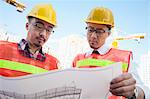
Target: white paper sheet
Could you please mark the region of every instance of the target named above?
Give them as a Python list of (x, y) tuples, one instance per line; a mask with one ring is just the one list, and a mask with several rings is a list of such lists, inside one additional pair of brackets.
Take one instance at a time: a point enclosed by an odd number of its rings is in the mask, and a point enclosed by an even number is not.
[[(106, 67), (96, 68), (87, 68), (59, 70), (50, 71), (46, 73), (33, 75), (29, 75), (15, 78), (2, 77), (1, 75), (0, 79), (0, 91), (1, 97), (4, 96), (11, 97), (17, 99), (107, 99), (107, 97), (110, 93), (109, 92), (109, 85), (111, 80), (122, 73), (121, 68), (121, 63), (117, 63)], [(10, 98), (6, 98), (4, 99), (8, 99)]]

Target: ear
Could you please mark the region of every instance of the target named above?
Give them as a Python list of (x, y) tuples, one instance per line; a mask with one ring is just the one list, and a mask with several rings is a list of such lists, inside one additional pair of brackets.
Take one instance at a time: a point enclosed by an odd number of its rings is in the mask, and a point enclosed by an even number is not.
[[(26, 29), (28, 32), (29, 28), (29, 23), (26, 23)], [(29, 36), (29, 31), (27, 34), (27, 40)]]
[(26, 30), (30, 29), (29, 28), (29, 24), (27, 22), (26, 24)]

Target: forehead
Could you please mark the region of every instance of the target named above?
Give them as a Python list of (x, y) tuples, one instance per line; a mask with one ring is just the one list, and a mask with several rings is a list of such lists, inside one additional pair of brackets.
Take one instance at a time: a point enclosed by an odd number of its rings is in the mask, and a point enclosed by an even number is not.
[(37, 18), (33, 18), (31, 21), (31, 22), (36, 23), (37, 22), (47, 26), (53, 27), (55, 26), (47, 22)]
[(90, 25), (90, 27), (99, 28), (108, 28), (107, 25), (101, 24), (89, 23), (87, 23), (88, 28)]

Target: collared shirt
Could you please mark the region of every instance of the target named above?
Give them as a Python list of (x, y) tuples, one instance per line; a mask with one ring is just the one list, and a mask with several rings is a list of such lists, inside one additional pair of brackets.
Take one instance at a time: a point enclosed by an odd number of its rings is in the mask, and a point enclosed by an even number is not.
[[(107, 52), (112, 48), (107, 45), (105, 43), (103, 46), (96, 50), (101, 54), (99, 55), (103, 55), (107, 53)], [(91, 55), (94, 50), (95, 49), (90, 48), (90, 49), (86, 54), (86, 56)]]
[[(137, 86), (143, 89), (143, 90), (145, 94), (145, 99), (150, 99), (150, 91), (148, 87), (146, 86), (145, 86), (140, 77), (139, 74), (138, 70), (139, 68), (138, 64), (137, 64), (134, 62), (133, 61), (131, 57), (130, 60), (131, 58), (130, 63), (130, 67), (128, 72), (132, 74), (132, 76), (135, 78), (136, 82), (136, 86)], [(103, 46), (96, 50), (101, 54), (99, 55), (104, 55), (105, 54), (112, 48), (106, 44), (103, 45)], [(91, 55), (94, 50), (95, 49), (90, 48), (90, 49), (87, 53), (86, 51), (86, 56)]]
[(45, 53), (43, 53), (42, 48), (40, 50), (33, 54), (34, 53), (31, 53), (28, 43), (25, 39), (23, 39), (18, 43), (18, 47), (20, 54), (22, 54), (24, 56), (38, 60), (43, 61), (41, 62), (45, 61), (46, 57)]

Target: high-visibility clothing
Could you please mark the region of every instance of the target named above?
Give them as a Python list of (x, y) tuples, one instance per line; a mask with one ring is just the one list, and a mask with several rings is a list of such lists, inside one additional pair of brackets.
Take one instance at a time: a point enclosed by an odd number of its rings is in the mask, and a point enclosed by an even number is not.
[[(130, 59), (132, 56), (132, 52), (123, 50), (115, 49), (116, 48), (111, 48), (106, 54), (102, 55), (98, 54), (94, 54), (88, 55), (86, 53), (84, 54), (80, 54), (76, 56), (73, 62), (73, 67), (86, 68), (101, 67), (103, 67), (107, 66), (116, 62), (122, 62), (122, 70), (123, 72), (127, 72), (130, 64)], [(111, 96), (107, 99), (126, 99), (123, 97), (115, 96)]]
[(37, 74), (46, 72), (50, 70), (57, 69), (58, 60), (54, 57), (50, 55), (46, 54), (46, 58), (44, 62), (30, 58), (24, 56), (19, 53), (18, 47), (17, 43), (15, 43), (4, 41), (0, 41), (0, 52), (1, 50), (0, 55), (0, 75), (8, 77), (14, 77), (26, 75), (31, 74)]
[(127, 99), (125, 97), (115, 96), (112, 96), (108, 97), (108, 99)]
[(132, 52), (128, 51), (121, 50), (112, 48), (105, 54), (103, 55), (94, 54), (88, 55), (86, 53), (84, 54), (80, 54), (76, 56), (73, 62), (73, 67), (78, 67), (82, 68), (89, 67), (103, 67), (107, 66), (116, 62), (122, 62), (122, 68), (123, 72), (127, 72), (129, 67), (130, 61), (131, 56), (132, 58)]

